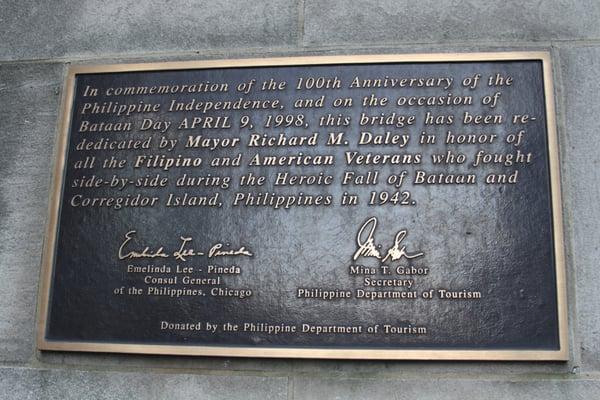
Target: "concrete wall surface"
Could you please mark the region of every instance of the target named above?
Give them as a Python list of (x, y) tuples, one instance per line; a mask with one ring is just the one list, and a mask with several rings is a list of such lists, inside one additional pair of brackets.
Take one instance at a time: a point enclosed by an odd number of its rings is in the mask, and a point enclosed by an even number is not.
[[(600, 399), (600, 201), (600, 2), (596, 0), (421, 0), (342, 1), (338, 0), (240, 0), (172, 1), (146, 0), (78, 1), (0, 0), (0, 399), (346, 399)], [(63, 82), (68, 64), (194, 60), (309, 55), (393, 54), (541, 50), (551, 52), (554, 74), (561, 166), (568, 282), (568, 304), (571, 354), (567, 362), (418, 362), (211, 358), (39, 352), (35, 344), (36, 305), (52, 165)]]

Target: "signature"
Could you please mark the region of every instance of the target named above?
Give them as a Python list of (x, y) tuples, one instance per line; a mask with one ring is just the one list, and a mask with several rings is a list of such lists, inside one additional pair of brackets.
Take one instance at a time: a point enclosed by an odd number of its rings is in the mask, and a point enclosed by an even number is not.
[(398, 231), (395, 237), (393, 246), (387, 250), (387, 252), (384, 257), (379, 250), (382, 245), (375, 245), (374, 236), (377, 225), (377, 217), (371, 217), (360, 228), (356, 239), (358, 248), (354, 254), (353, 260), (356, 260), (360, 257), (372, 257), (385, 262), (389, 259), (392, 261), (396, 261), (403, 258), (412, 259), (420, 257), (424, 255), (424, 252), (418, 252), (410, 253), (406, 251), (406, 246), (401, 245), (409, 232), (405, 229)]
[(252, 257), (253, 253), (244, 246), (237, 248), (228, 248), (229, 244), (217, 243), (212, 245), (207, 252), (198, 250), (191, 247), (192, 237), (180, 237), (180, 247), (172, 252), (165, 251), (164, 245), (152, 250), (149, 245), (140, 250), (129, 250), (130, 243), (134, 238), (137, 232), (134, 229), (125, 234), (125, 238), (118, 250), (118, 258), (121, 260), (143, 258), (166, 258), (173, 257), (179, 261), (187, 261), (188, 257), (202, 256), (206, 255), (209, 258), (228, 256), (245, 256)]

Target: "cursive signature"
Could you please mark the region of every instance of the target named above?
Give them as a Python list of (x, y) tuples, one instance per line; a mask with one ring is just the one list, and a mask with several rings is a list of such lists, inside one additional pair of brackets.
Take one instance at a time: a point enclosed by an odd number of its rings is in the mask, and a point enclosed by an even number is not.
[(187, 244), (192, 241), (192, 237), (180, 237), (181, 243), (180, 248), (172, 254), (176, 260), (183, 261), (187, 261), (186, 257), (200, 256), (205, 254), (204, 253), (191, 248), (186, 248)]
[(133, 251), (125, 252), (125, 248), (127, 244), (131, 241), (136, 233), (133, 229), (125, 234), (125, 239), (119, 248), (118, 252), (118, 256), (120, 260), (126, 259), (139, 258), (154, 258), (159, 257), (166, 258), (170, 257), (164, 252), (164, 247), (160, 247), (159, 249), (152, 251), (149, 247), (145, 247), (142, 251)]
[(143, 258), (166, 258), (173, 257), (179, 261), (187, 261), (188, 257), (202, 256), (206, 255), (210, 258), (228, 256), (245, 256), (252, 257), (253, 253), (244, 246), (237, 248), (230, 249), (225, 247), (222, 243), (216, 243), (211, 246), (207, 254), (203, 251), (198, 250), (191, 247), (192, 237), (180, 237), (180, 244), (178, 249), (174, 251), (169, 255), (162, 246), (157, 249), (151, 249), (149, 245), (140, 250), (128, 250), (130, 241), (136, 236), (136, 230), (131, 230), (125, 234), (125, 238), (118, 250), (118, 258), (121, 260)]
[(218, 243), (211, 247), (208, 253), (208, 258), (223, 256), (238, 256), (236, 255), (252, 256), (251, 252), (245, 249), (244, 245), (238, 249), (227, 249), (221, 250), (224, 244)]
[(392, 261), (396, 261), (403, 258), (412, 259), (420, 257), (425, 253), (421, 252), (410, 253), (406, 251), (406, 246), (401, 245), (409, 232), (405, 229), (398, 231), (395, 237), (393, 246), (387, 250), (387, 252), (384, 257), (380, 252), (381, 245), (375, 245), (374, 236), (377, 225), (377, 217), (371, 217), (362, 225), (358, 232), (356, 240), (358, 248), (354, 254), (353, 260), (356, 260), (360, 257), (372, 257), (385, 262), (389, 259)]

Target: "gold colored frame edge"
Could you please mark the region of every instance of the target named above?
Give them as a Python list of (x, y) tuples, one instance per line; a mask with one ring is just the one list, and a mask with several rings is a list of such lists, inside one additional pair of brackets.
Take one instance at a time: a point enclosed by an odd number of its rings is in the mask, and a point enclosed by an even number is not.
[[(551, 59), (550, 53), (543, 51), (525, 52), (433, 53), (429, 54), (320, 56), (167, 62), (124, 64), (84, 65), (70, 65), (65, 82), (52, 182), (42, 261), (42, 269), (38, 299), (37, 345), (39, 350), (175, 355), (287, 358), (356, 359), (387, 360), (476, 360), (499, 361), (565, 361), (569, 359), (567, 298), (566, 289), (566, 267), (565, 262), (558, 146)], [(74, 93), (75, 78), (77, 74), (220, 68), (311, 65), (351, 64), (398, 62), (403, 63), (420, 62), (515, 61), (537, 60), (542, 62), (546, 116), (553, 224), (557, 305), (559, 329), (559, 350), (466, 350), (462, 349), (446, 350), (442, 349), (430, 350), (423, 349), (275, 348), (224, 346), (157, 345), (142, 344), (48, 341), (45, 337), (59, 212)]]

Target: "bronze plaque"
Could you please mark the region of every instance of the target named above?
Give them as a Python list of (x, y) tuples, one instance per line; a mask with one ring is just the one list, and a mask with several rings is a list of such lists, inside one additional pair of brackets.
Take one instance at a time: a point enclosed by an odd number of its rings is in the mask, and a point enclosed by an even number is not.
[(568, 358), (565, 280), (557, 148), (551, 69), (548, 53), (481, 53), (459, 54), (287, 58), (71, 67), (67, 79), (46, 240), (39, 309), (38, 346), (45, 350), (268, 357), (419, 359), (562, 360)]

